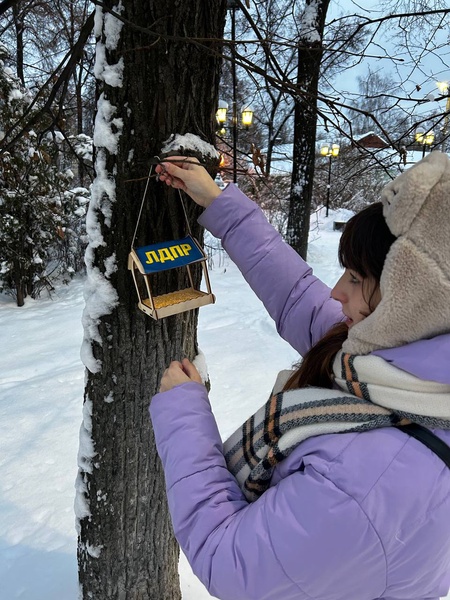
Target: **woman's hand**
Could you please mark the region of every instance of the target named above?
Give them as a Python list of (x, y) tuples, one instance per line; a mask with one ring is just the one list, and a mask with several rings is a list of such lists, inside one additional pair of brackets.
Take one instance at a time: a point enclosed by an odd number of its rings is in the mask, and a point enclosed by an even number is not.
[[(196, 203), (205, 208), (210, 205), (215, 198), (220, 195), (221, 191), (214, 181), (204, 168), (199, 164), (197, 159), (193, 157), (171, 156), (164, 162), (156, 166), (155, 171), (159, 175), (159, 179), (168, 185), (186, 192)], [(176, 163), (170, 161), (177, 161)]]
[(159, 391), (162, 392), (169, 391), (174, 387), (181, 384), (193, 381), (203, 384), (199, 373), (195, 366), (186, 358), (180, 363), (179, 361), (173, 361), (165, 371), (162, 378)]

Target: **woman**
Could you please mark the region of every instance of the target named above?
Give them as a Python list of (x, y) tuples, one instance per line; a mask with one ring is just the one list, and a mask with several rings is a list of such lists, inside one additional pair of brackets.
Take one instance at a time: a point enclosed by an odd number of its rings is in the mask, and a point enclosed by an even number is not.
[[(450, 582), (450, 470), (445, 463), (450, 433), (450, 164), (448, 157), (436, 151), (385, 187), (380, 204), (353, 218), (342, 237), (340, 258), (346, 271), (331, 292), (268, 224), (259, 208), (231, 184), (222, 193), (201, 167), (189, 162), (178, 166), (167, 162), (158, 169), (162, 181), (184, 190), (206, 209), (199, 221), (219, 238), (275, 321), (280, 334), (305, 357), (304, 365), (283, 387), (222, 446), (205, 387), (190, 361), (173, 362), (162, 377), (160, 392), (153, 398), (150, 409), (158, 451), (164, 465), (168, 498), (175, 534), (193, 569), (212, 595), (224, 600), (393, 599), (435, 600), (447, 594)], [(432, 430), (432, 449), (413, 437), (405, 426), (413, 422)]]

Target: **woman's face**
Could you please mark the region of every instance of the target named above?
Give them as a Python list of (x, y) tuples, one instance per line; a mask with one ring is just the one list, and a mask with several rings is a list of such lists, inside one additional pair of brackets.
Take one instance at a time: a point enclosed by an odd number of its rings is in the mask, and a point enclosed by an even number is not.
[(355, 271), (347, 268), (332, 290), (331, 297), (340, 302), (341, 302), (343, 312), (346, 317), (346, 323), (349, 328), (358, 323), (371, 314), (381, 300), (379, 285), (371, 278), (364, 278)]

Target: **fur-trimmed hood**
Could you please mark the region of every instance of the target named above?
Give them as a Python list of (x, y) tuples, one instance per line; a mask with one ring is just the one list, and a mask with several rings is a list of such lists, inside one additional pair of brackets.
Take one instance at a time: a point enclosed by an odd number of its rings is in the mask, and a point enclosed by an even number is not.
[(382, 298), (374, 313), (350, 329), (348, 338), (343, 347), (344, 351), (354, 354), (366, 354), (379, 349), (393, 348), (423, 339), (450, 332), (450, 159), (446, 154), (434, 151), (387, 185), (382, 192), (383, 211), (388, 227), (397, 238), (387, 255), (380, 282)]

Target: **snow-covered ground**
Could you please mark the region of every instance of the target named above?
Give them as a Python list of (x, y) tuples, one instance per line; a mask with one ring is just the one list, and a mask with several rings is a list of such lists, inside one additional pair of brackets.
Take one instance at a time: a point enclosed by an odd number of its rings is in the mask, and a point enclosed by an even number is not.
[[(79, 278), (67, 287), (58, 288), (53, 300), (28, 301), (23, 308), (17, 308), (10, 298), (0, 295), (0, 321), (1, 343), (0, 368), (0, 600), (76, 600), (78, 596), (74, 504), (79, 428), (82, 416), (84, 368), (79, 357), (82, 337), (83, 281)], [(295, 352), (277, 336), (272, 322), (229, 258), (216, 256), (210, 278), (217, 302), (200, 310), (199, 343), (207, 361), (212, 383), (211, 399), (222, 435), (226, 437), (250, 414), (265, 401), (278, 371), (291, 365), (298, 358)], [(333, 213), (327, 218), (312, 219), (309, 259), (317, 275), (331, 285), (341, 273), (336, 257), (339, 233), (332, 231)], [(212, 598), (192, 573), (183, 556), (180, 561), (180, 576), (184, 600), (206, 600)]]

